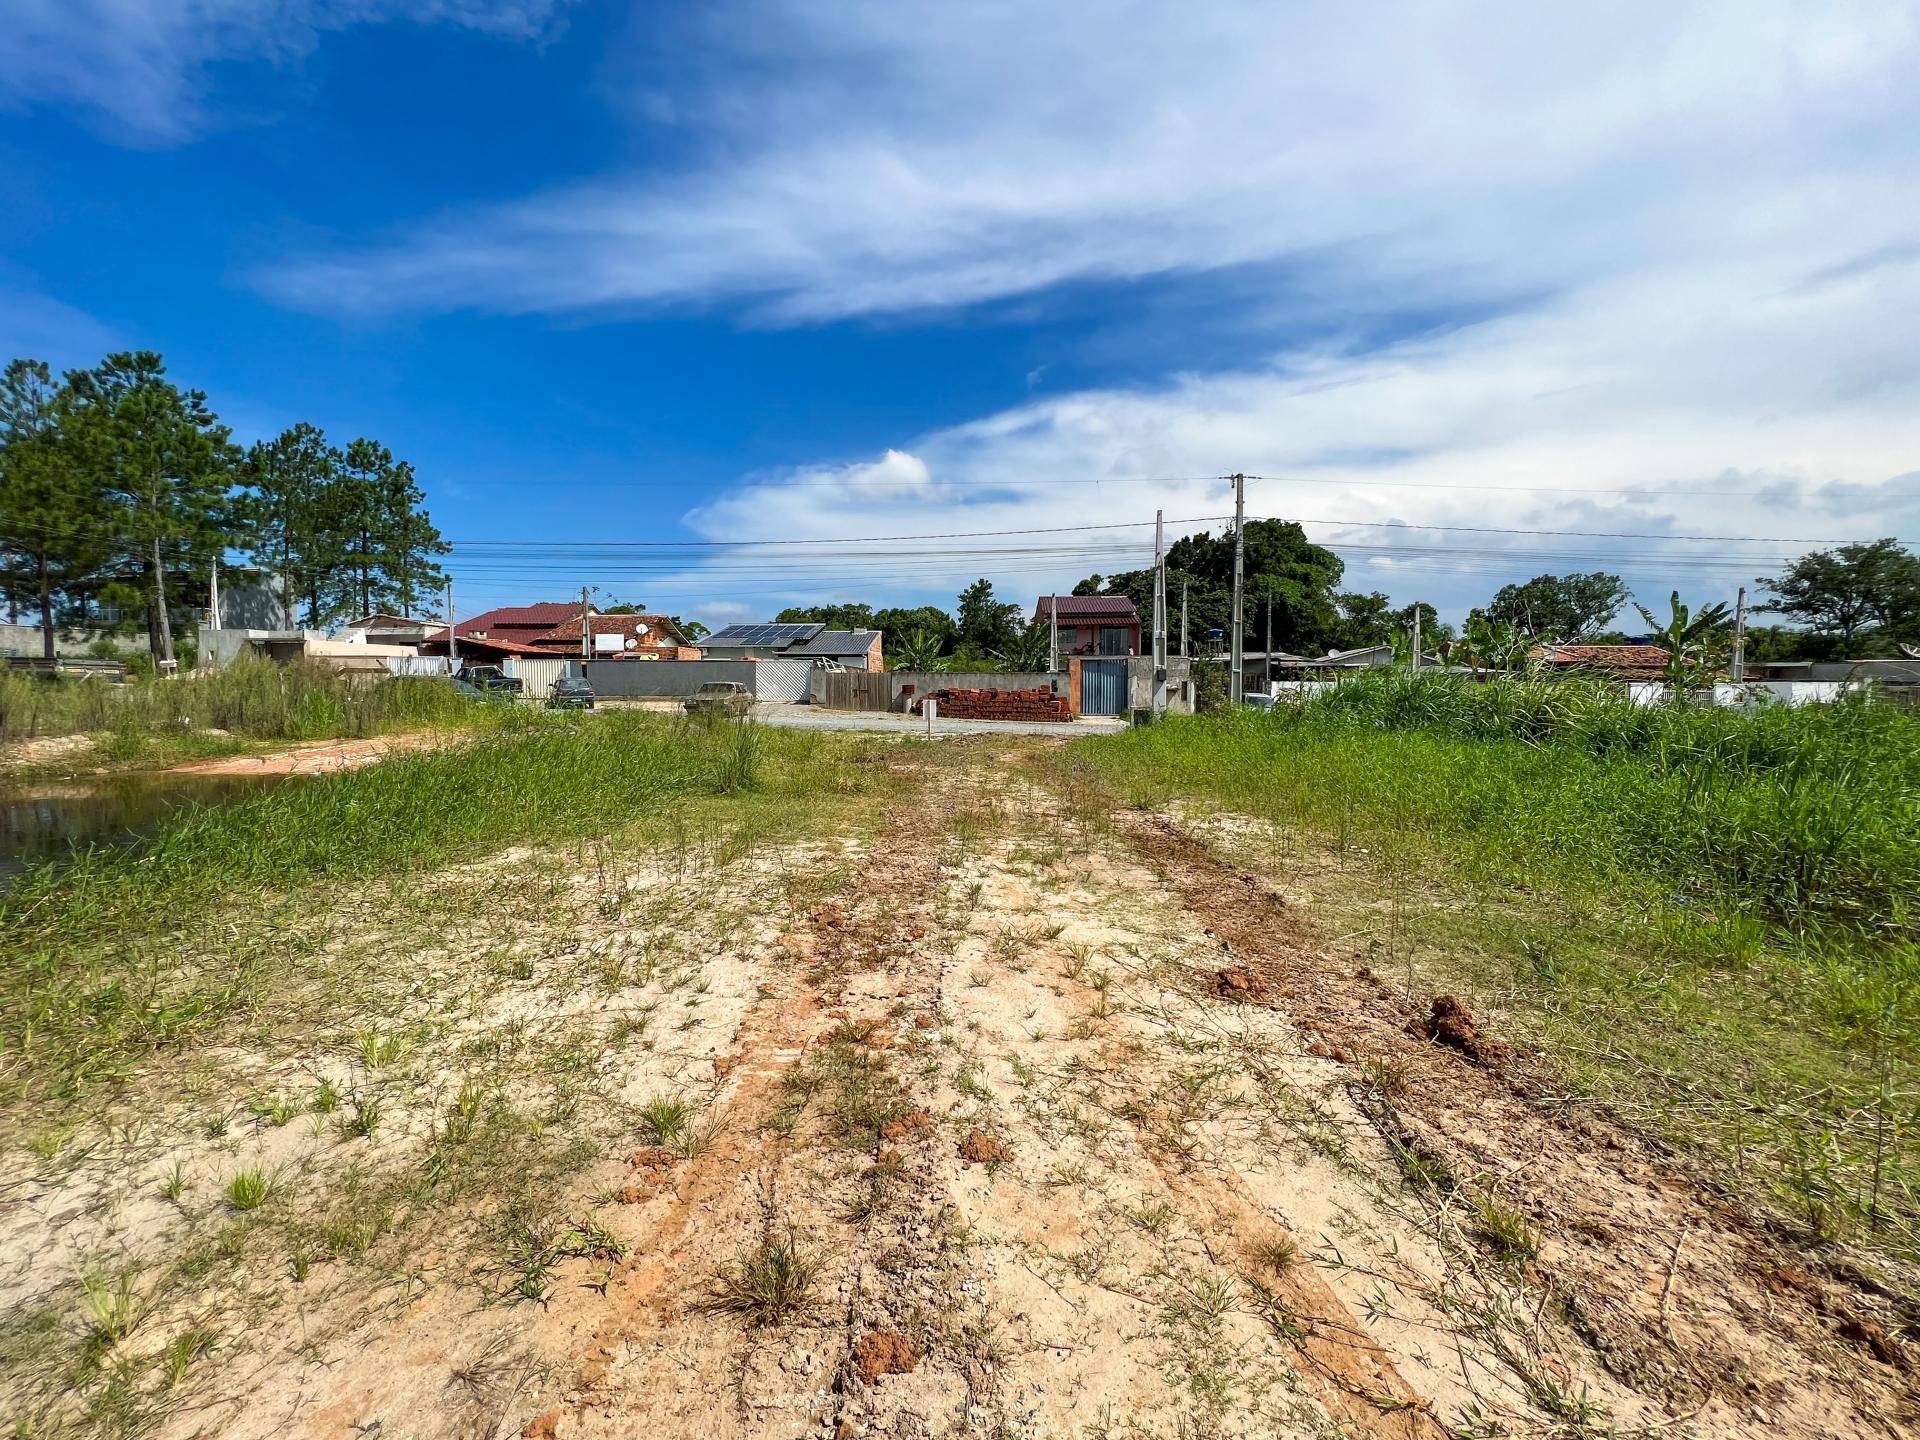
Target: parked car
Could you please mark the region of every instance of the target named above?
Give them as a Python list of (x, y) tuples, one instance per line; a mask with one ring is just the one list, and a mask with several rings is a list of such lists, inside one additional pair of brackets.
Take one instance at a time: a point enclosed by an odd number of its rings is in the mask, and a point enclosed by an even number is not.
[(595, 693), (587, 679), (575, 677), (561, 677), (555, 682), (548, 700), (548, 707), (558, 709), (573, 708), (591, 710), (597, 707)]
[(682, 705), (687, 715), (710, 714), (744, 718), (751, 709), (753, 701), (744, 684), (737, 682), (705, 682)]
[(524, 691), (524, 683), (522, 679), (505, 675), (501, 668), (495, 665), (480, 665), (476, 666), (463, 666), (455, 675), (455, 680), (484, 693), (519, 694)]

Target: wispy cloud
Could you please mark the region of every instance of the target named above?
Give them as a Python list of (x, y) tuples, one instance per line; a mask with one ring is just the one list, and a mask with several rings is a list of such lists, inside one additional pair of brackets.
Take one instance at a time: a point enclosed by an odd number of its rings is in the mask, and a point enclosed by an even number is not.
[(221, 61), (255, 61), (285, 66), (307, 54), (323, 32), (363, 24), (399, 21), (451, 25), (514, 38), (531, 38), (547, 29), (571, 0), (13, 0), (6, 17), (6, 42), (0, 46), (0, 102), (22, 107), (49, 102), (77, 106), (121, 139), (140, 144), (165, 144), (187, 139), (213, 121), (209, 102), (210, 70)]
[(1914, 239), (1915, 130), (1920, 130), (1920, 16), (1901, 3), (1635, 3), (1518, 17), (1509, 3), (1398, 4), (1358, 13), (1345, 4), (1220, 0), (1188, 6), (1110, 3), (904, 7), (862, 0), (831, 6), (779, 0), (709, 5), (692, 33), (641, 38), (689, 56), (672, 109), (697, 158), (670, 171), (635, 170), (421, 220), (387, 242), (277, 264), (262, 279), (276, 295), (313, 308), (618, 312), (637, 304), (727, 302), (784, 323), (973, 303), (1084, 279), (1120, 279), (1278, 261), (1309, 267), (1320, 286), (1374, 301), (1551, 288), (1646, 262), (1771, 251), (1809, 271)]

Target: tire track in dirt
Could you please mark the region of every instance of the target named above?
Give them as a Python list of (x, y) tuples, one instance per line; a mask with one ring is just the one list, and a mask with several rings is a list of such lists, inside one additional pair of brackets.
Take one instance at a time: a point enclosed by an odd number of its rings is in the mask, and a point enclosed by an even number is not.
[(1592, 1122), (1558, 1117), (1527, 1104), (1531, 1086), (1518, 1069), (1481, 1065), (1408, 1032), (1421, 1017), (1362, 964), (1352, 968), (1312, 949), (1280, 897), (1164, 817), (1122, 813), (1114, 825), (1224, 947), (1223, 963), (1252, 970), (1266, 992), (1253, 1002), (1283, 1012), (1316, 1040), (1314, 1051), (1351, 1066), (1369, 1057), (1390, 1057), (1408, 1077), (1396, 1107), (1410, 1137), (1446, 1157), (1456, 1170), (1477, 1168), (1501, 1176), (1502, 1195), (1518, 1195), (1541, 1240), (1536, 1275), (1611, 1373), (1707, 1432), (1780, 1436), (1892, 1436), (1920, 1422), (1920, 1401), (1897, 1347), (1871, 1345), (1886, 1333), (1872, 1296), (1815, 1270), (1639, 1141)]
[[(862, 976), (883, 976), (889, 996), (927, 934), (938, 877), (938, 831), (918, 793), (892, 811), (858, 873), (838, 897), (815, 907), (803, 926), (781, 939), (789, 962), (780, 983), (748, 1010), (730, 1054), (716, 1063), (726, 1121), (722, 1134), (690, 1160), (659, 1169), (651, 1152), (637, 1151), (634, 1186), (620, 1198), (651, 1208), (643, 1218), (644, 1245), (626, 1262), (608, 1294), (611, 1310), (584, 1345), (568, 1385), (523, 1427), (528, 1436), (582, 1437), (660, 1433), (724, 1435), (794, 1434), (823, 1422), (830, 1435), (838, 1424), (863, 1306), (860, 1293), (870, 1239), (835, 1214), (835, 1198), (862, 1157), (828, 1153), (769, 1125), (785, 1101), (788, 1078), (813, 1048), (851, 1023), (877, 1024), (876, 995), (852, 995)], [(738, 1318), (703, 1313), (718, 1264), (760, 1230), (781, 1229), (781, 1219), (817, 1255), (832, 1254), (844, 1296), (819, 1300), (810, 1321), (756, 1334)], [(831, 1308), (840, 1314), (831, 1326), (820, 1319)]]

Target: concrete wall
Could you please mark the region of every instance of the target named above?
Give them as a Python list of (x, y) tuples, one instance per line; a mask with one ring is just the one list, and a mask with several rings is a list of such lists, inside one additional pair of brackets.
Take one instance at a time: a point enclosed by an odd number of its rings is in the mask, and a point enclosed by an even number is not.
[(809, 678), (814, 670), (810, 662), (791, 660), (754, 661), (726, 660), (587, 661), (584, 671), (597, 696), (608, 698), (673, 698), (690, 696), (705, 682), (739, 682), (758, 699), (797, 702), (807, 699)]
[[(55, 656), (82, 657), (90, 654), (92, 646), (104, 637), (112, 641), (117, 655), (130, 655), (147, 652), (148, 642), (144, 634), (137, 636), (110, 636), (96, 630), (55, 626)], [(39, 626), (31, 624), (0, 624), (0, 655), (39, 657), (43, 654), (43, 641)]]
[[(886, 685), (889, 694), (884, 709), (900, 712), (909, 708), (913, 699), (940, 688), (1005, 690), (1047, 688), (1062, 696), (1069, 694), (1067, 672), (922, 672), (896, 670), (873, 673), (875, 680)], [(828, 704), (830, 677), (824, 672), (815, 671), (810, 686), (813, 703)]]
[[(1194, 701), (1190, 661), (1181, 657), (1169, 656), (1167, 663), (1167, 712), (1171, 714), (1192, 714)], [(1130, 657), (1127, 664), (1128, 705), (1132, 709), (1150, 709), (1153, 703), (1154, 673), (1153, 661), (1151, 655)]]

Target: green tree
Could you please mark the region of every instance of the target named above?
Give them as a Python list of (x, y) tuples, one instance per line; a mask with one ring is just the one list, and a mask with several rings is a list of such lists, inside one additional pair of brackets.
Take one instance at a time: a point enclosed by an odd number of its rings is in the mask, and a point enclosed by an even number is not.
[(250, 560), (274, 577), (280, 591), (282, 609), (291, 622), (303, 601), (308, 627), (323, 626), (331, 609), (334, 576), (342, 560), (338, 530), (329, 517), (342, 458), (317, 427), (301, 422), (270, 441), (257, 442), (249, 449), (242, 474), (246, 491), (239, 504)]
[(964, 589), (958, 597), (958, 640), (960, 647), (987, 655), (1000, 651), (1017, 638), (1022, 628), (1022, 613), (1019, 605), (997, 601), (990, 580), (981, 578)]
[(181, 390), (169, 381), (159, 355), (143, 351), (115, 353), (90, 370), (70, 372), (61, 398), (62, 422), (78, 466), (112, 506), (116, 546), (141, 577), (138, 592), (146, 606), (150, 648), (156, 663), (170, 663), (174, 658), (169, 589), (171, 571), (205, 572), (225, 545), (232, 519), (229, 499), (239, 457), (228, 430), (208, 407), (203, 392)]
[(1886, 538), (1806, 554), (1776, 577), (1762, 577), (1756, 582), (1772, 591), (1774, 598), (1755, 609), (1785, 615), (1811, 628), (1816, 635), (1836, 639), (1844, 650), (1854, 651), (1858, 642), (1879, 631), (1888, 642), (1920, 640), (1920, 559), (1903, 549), (1896, 539)]
[[(1265, 643), (1265, 601), (1273, 601), (1273, 638), (1275, 649), (1320, 655), (1341, 641), (1343, 622), (1334, 598), (1345, 567), (1336, 553), (1312, 543), (1298, 523), (1279, 520), (1249, 521), (1245, 537), (1245, 644), (1256, 649)], [(1188, 587), (1189, 628), (1196, 641), (1209, 629), (1230, 627), (1234, 539), (1230, 530), (1217, 536), (1204, 532), (1175, 539), (1166, 552), (1170, 651), (1178, 653), (1179, 606), (1183, 580)], [(1106, 576), (1097, 593), (1128, 596), (1144, 620), (1151, 615), (1154, 572), (1149, 568)], [(1097, 575), (1081, 583), (1084, 587), (1101, 580)]]
[(61, 424), (60, 395), (45, 362), (16, 358), (0, 376), (0, 552), (4, 553), (10, 594), (25, 590), (36, 602), (44, 658), (52, 659), (56, 649), (55, 608), (58, 599), (98, 573), (111, 558), (105, 501), (86, 468), (77, 464)]
[(776, 623), (818, 623), (835, 630), (872, 630), (878, 628), (873, 607), (863, 603), (842, 603), (807, 607), (789, 607), (776, 615)]
[(952, 616), (937, 606), (926, 605), (917, 607), (884, 607), (874, 612), (874, 626), (888, 636), (905, 636), (924, 631), (936, 639), (941, 653), (950, 652), (958, 641), (958, 628)]
[(1483, 611), (1492, 622), (1511, 624), (1520, 635), (1537, 642), (1571, 643), (1586, 640), (1602, 629), (1624, 608), (1631, 594), (1619, 576), (1600, 572), (1567, 575), (1541, 574), (1523, 583), (1503, 585)]
[(1398, 629), (1390, 597), (1378, 591), (1365, 594), (1347, 593), (1336, 596), (1336, 603), (1341, 619), (1341, 631), (1336, 648), (1358, 648), (1391, 643)]

